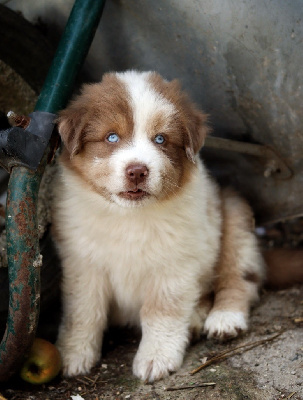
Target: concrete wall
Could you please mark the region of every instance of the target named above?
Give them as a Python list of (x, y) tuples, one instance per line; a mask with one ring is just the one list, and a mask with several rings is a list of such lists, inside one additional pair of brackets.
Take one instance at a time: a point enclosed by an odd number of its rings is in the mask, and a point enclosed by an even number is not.
[[(298, 199), (302, 197), (301, 173), (303, 165), (301, 158), (303, 139), (302, 131), (303, 117), (303, 43), (302, 0), (191, 0), (163, 0), (158, 2), (147, 0), (107, 0), (103, 16), (85, 66), (89, 79), (98, 80), (105, 71), (132, 68), (143, 70), (157, 70), (169, 79), (178, 78), (196, 102), (208, 112), (215, 134), (233, 139), (262, 143), (272, 146), (285, 160), (296, 176), (285, 183), (271, 178), (264, 180), (262, 168), (255, 168), (256, 161), (228, 155), (226, 162), (231, 169), (220, 178), (224, 180), (236, 174), (238, 179), (231, 179), (252, 201), (260, 215), (265, 214), (273, 219), (301, 213), (302, 209)], [(23, 13), (26, 18), (34, 22), (39, 19), (48, 25), (50, 38), (55, 39), (62, 30), (73, 2), (69, 0), (10, 0), (6, 5)], [(217, 170), (222, 166), (222, 157)]]

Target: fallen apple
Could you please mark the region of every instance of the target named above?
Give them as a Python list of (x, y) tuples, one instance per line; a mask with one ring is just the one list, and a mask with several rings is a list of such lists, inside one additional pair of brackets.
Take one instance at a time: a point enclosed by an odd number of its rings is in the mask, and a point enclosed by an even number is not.
[(39, 384), (46, 383), (56, 377), (59, 372), (61, 368), (61, 357), (59, 352), (57, 348), (51, 343), (43, 339), (39, 338), (35, 338), (32, 346), (29, 352), (21, 369), (20, 374), (21, 378), (26, 381), (32, 384)]

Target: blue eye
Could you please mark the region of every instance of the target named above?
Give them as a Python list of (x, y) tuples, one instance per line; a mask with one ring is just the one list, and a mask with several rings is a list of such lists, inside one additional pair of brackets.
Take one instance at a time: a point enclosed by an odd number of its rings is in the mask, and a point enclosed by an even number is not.
[(154, 138), (154, 142), (157, 144), (162, 144), (166, 141), (165, 140), (164, 136), (159, 134), (160, 135), (158, 135)]
[(110, 133), (107, 137), (107, 141), (111, 143), (117, 143), (119, 140), (119, 136), (115, 133)]

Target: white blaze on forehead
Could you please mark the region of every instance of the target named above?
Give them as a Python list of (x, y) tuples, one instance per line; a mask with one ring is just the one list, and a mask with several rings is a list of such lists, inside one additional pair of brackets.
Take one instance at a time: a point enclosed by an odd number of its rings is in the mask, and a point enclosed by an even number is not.
[(146, 136), (146, 125), (152, 116), (160, 113), (169, 119), (176, 111), (175, 107), (159, 93), (154, 89), (148, 80), (152, 72), (146, 72), (128, 71), (126, 72), (117, 74), (118, 78), (123, 81), (130, 96), (131, 105), (133, 113), (134, 127), (134, 135), (136, 139), (142, 138)]
[[(115, 74), (122, 81), (128, 94), (130, 107), (132, 112), (132, 117), (134, 125), (133, 132), (129, 132), (132, 137), (125, 140), (123, 145), (113, 152), (108, 161), (110, 174), (110, 178), (106, 182), (107, 188), (111, 195), (113, 201), (121, 205), (126, 206), (137, 204), (129, 200), (121, 198), (118, 194), (129, 190), (129, 182), (126, 178), (126, 167), (133, 163), (143, 163), (149, 170), (148, 176), (141, 189), (156, 197), (160, 195), (163, 190), (163, 174), (171, 163), (166, 155), (154, 144), (152, 138), (148, 136), (149, 131), (153, 117), (163, 116), (162, 120), (169, 124), (172, 117), (176, 112), (175, 106), (162, 96), (152, 85), (149, 81), (151, 74), (147, 72), (143, 73), (132, 71)], [(94, 163), (97, 165), (101, 162), (95, 158)], [(161, 129), (165, 129), (164, 125)], [(155, 132), (155, 134), (162, 132)]]

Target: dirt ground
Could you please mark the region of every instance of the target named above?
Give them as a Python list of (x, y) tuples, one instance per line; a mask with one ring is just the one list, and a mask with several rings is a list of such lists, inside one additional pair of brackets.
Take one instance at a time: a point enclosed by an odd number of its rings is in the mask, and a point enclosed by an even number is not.
[[(106, 334), (102, 360), (89, 375), (68, 379), (60, 376), (50, 383), (37, 387), (26, 384), (16, 377), (0, 387), (0, 399), (15, 400), (96, 400), (107, 399), (120, 400), (124, 399), (137, 400), (192, 400), (196, 399), (233, 400), (278, 400), (282, 399), (303, 400), (303, 286), (297, 286), (286, 290), (274, 291), (262, 290), (260, 301), (252, 311), (250, 330), (243, 336), (227, 343), (218, 343), (201, 338), (199, 342), (189, 347), (182, 368), (167, 378), (152, 385), (143, 383), (132, 376), (132, 361), (140, 340), (140, 334), (131, 329), (111, 330)], [(275, 246), (302, 247), (302, 218), (292, 224), (269, 227), (266, 232), (259, 232), (270, 247)], [(228, 353), (225, 359), (213, 363), (193, 375), (189, 373), (208, 360), (224, 351), (233, 349), (244, 344), (255, 345), (238, 349), (238, 354)], [(45, 324), (49, 328), (50, 336), (55, 336), (55, 323), (48, 317), (40, 322), (40, 337), (45, 336)], [(211, 384), (203, 387), (204, 383)]]
[[(140, 338), (138, 333), (130, 330), (112, 330), (107, 334), (103, 358), (100, 364), (88, 375), (70, 379), (59, 377), (49, 384), (38, 387), (31, 386), (15, 379), (0, 388), (0, 392), (4, 398), (14, 400), (24, 399), (33, 400), (48, 399), (61, 400), (74, 399), (95, 400), (104, 399), (159, 400), (178, 399), (182, 400), (207, 399), (250, 399), (254, 400), (285, 399), (299, 400), (303, 398), (303, 326), (302, 321), (303, 287), (296, 287), (276, 292), (263, 291), (260, 303), (252, 311), (251, 328), (245, 336), (224, 344), (216, 343), (203, 338), (197, 343), (189, 347), (183, 366), (178, 372), (163, 380), (152, 385), (142, 383), (132, 376), (131, 366)], [(277, 331), (281, 335), (242, 353), (212, 364), (194, 375), (189, 373), (205, 361), (205, 356), (209, 359), (223, 351), (231, 349), (244, 344), (272, 338)], [(213, 383), (213, 386), (201, 387), (202, 383)]]

